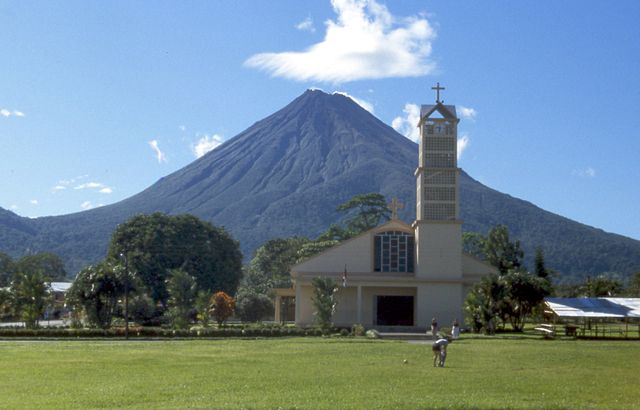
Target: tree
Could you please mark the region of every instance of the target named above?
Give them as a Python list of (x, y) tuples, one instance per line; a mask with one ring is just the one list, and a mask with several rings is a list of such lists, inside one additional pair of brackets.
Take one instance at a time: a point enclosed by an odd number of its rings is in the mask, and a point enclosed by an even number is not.
[(83, 310), (89, 323), (92, 325), (106, 329), (110, 327), (118, 304), (118, 297), (124, 293), (124, 286), (122, 275), (117, 271), (119, 267), (105, 262), (102, 262), (94, 266), (90, 266), (85, 268), (78, 273), (72, 285), (67, 294), (68, 303), (76, 308)]
[(40, 319), (43, 315), (49, 299), (49, 291), (43, 275), (39, 272), (32, 272), (24, 273), (20, 272), (15, 275), (11, 288), (15, 310), (25, 323), (25, 327), (30, 328), (36, 328)]
[(462, 246), (465, 253), (469, 254), (481, 259), (485, 259), (484, 250), (485, 243), (486, 239), (482, 234), (475, 232), (463, 232), (462, 237)]
[(233, 314), (235, 307), (235, 303), (234, 299), (222, 291), (219, 291), (214, 294), (211, 299), (211, 311), (214, 317), (218, 324), (218, 327), (221, 327), (224, 322)]
[[(389, 220), (391, 212), (387, 206), (384, 195), (377, 193), (358, 194), (337, 207), (337, 211), (350, 214), (345, 221), (346, 229), (344, 233), (344, 237), (337, 240), (343, 240), (360, 234), (379, 225), (383, 221)], [(330, 239), (338, 239), (336, 238), (327, 238)]]
[(33, 273), (38, 272), (42, 274), (46, 282), (63, 281), (67, 278), (67, 273), (64, 267), (64, 263), (60, 257), (52, 253), (37, 253), (39, 254), (25, 256), (18, 260), (15, 265), (15, 271), (26, 273)]
[(0, 288), (5, 287), (9, 285), (12, 279), (15, 269), (15, 265), (11, 257), (4, 253), (0, 252)]
[(210, 294), (204, 291), (199, 291), (196, 298), (196, 302), (195, 309), (196, 307), (197, 320), (206, 328), (209, 324), (210, 315), (209, 312), (209, 308)]
[(272, 283), (270, 287), (291, 287), (290, 272), (290, 268), (298, 261), (298, 253), (302, 246), (310, 242), (307, 238), (291, 237), (293, 238), (275, 238), (266, 242), (257, 249), (254, 257), (249, 264), (249, 272), (261, 275)]
[(302, 246), (298, 252), (298, 263), (336, 245), (340, 242), (332, 239), (327, 241), (317, 241), (306, 243)]
[(531, 273), (512, 271), (500, 277), (504, 285), (505, 293), (505, 299), (501, 305), (503, 309), (503, 317), (507, 318), (515, 331), (522, 331), (527, 317), (533, 312), (533, 310), (543, 302), (544, 298), (550, 294), (550, 284), (546, 279)]
[(196, 280), (186, 272), (180, 269), (175, 269), (170, 272), (169, 278), (167, 281), (167, 289), (169, 293), (169, 315), (175, 328), (183, 329), (189, 326), (194, 310), (197, 294), (197, 287)]
[(505, 274), (510, 270), (516, 270), (522, 266), (522, 261), (524, 254), (520, 247), (520, 241), (510, 242), (508, 228), (504, 225), (498, 225), (491, 229), (484, 243), (483, 252), (487, 261), (498, 269), (501, 274)]
[(156, 307), (152, 299), (145, 293), (133, 293), (130, 297), (128, 311), (130, 318), (136, 323), (142, 325), (150, 325), (154, 323), (154, 318), (157, 318)]
[(338, 287), (334, 279), (325, 277), (316, 277), (312, 279), (312, 289), (313, 293), (312, 297), (312, 301), (315, 311), (316, 321), (319, 326), (324, 329), (329, 329), (332, 325), (332, 319), (336, 306), (336, 299), (335, 295), (338, 290)]
[(588, 277), (584, 284), (581, 286), (581, 293), (587, 297), (610, 297), (619, 295), (623, 290), (623, 285), (621, 281), (603, 274), (594, 278)]
[(551, 272), (546, 268), (544, 258), (544, 254), (542, 248), (536, 248), (534, 267), (534, 273), (539, 277), (546, 279), (549, 277)]
[(499, 279), (498, 275), (492, 274), (482, 278), (480, 282), (473, 286), (467, 295), (464, 302), (464, 307), (467, 317), (467, 322), (471, 325), (474, 330), (478, 332), (482, 329), (488, 334), (492, 334), (495, 329), (495, 322), (500, 316), (502, 310), (506, 292), (504, 285)]
[(244, 322), (258, 322), (272, 315), (274, 311), (274, 304), (270, 297), (265, 294), (256, 292), (251, 289), (244, 290), (241, 288), (238, 293), (236, 300), (236, 311), (239, 318)]
[(118, 226), (112, 237), (107, 257), (114, 261), (121, 254), (127, 254), (129, 267), (140, 279), (148, 294), (156, 301), (165, 305), (169, 297), (165, 283), (171, 269), (181, 269), (195, 278), (198, 290), (210, 292), (219, 289), (234, 294), (240, 281), (242, 257), (238, 243), (222, 228), (214, 226), (191, 215), (170, 216), (159, 213), (148, 215), (139, 215)]
[(632, 276), (629, 282), (628, 293), (630, 297), (640, 297), (640, 271), (632, 275)]
[(3, 318), (10, 317), (13, 313), (13, 306), (14, 304), (13, 299), (13, 295), (9, 289), (0, 288), (0, 320), (5, 319)]

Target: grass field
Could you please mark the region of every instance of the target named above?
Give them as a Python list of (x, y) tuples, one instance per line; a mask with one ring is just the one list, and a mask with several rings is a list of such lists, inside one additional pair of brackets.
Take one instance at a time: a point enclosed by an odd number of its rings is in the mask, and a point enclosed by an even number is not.
[(214, 408), (302, 408), (316, 409), (359, 408), (365, 409), (462, 408), (628, 409), (640, 407), (640, 341), (593, 341), (492, 338), (463, 339), (450, 346), (446, 368), (432, 368), (430, 345), (393, 341), (377, 341), (344, 339), (296, 338), (291, 339), (188, 341), (0, 341), (0, 408), (138, 408), (143, 409)]

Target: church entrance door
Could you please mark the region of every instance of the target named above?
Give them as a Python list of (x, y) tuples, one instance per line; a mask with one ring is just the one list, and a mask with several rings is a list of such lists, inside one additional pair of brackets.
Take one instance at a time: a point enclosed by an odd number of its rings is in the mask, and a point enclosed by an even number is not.
[(414, 326), (414, 296), (377, 296), (376, 325), (383, 326)]

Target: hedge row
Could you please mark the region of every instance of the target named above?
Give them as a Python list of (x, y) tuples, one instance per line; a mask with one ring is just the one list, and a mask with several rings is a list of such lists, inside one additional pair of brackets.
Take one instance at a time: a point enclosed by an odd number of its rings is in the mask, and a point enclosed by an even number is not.
[[(321, 336), (331, 333), (317, 328), (278, 327), (268, 328), (210, 328), (183, 330), (177, 330), (152, 327), (137, 327), (129, 329), (129, 337), (134, 338), (210, 338), (233, 337), (281, 337), (304, 336)], [(99, 338), (124, 337), (124, 328), (100, 329), (43, 328), (37, 329), (13, 328), (0, 328), (0, 338)]]

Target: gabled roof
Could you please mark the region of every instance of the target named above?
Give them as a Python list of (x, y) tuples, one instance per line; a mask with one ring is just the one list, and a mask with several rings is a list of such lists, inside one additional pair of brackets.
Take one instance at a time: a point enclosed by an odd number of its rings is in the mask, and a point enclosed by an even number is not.
[(426, 117), (430, 116), (433, 112), (438, 111), (444, 118), (451, 119), (457, 119), (456, 110), (454, 105), (443, 105), (442, 103), (438, 103), (434, 105), (421, 105), (421, 111), (420, 115), (421, 121)]

